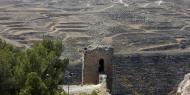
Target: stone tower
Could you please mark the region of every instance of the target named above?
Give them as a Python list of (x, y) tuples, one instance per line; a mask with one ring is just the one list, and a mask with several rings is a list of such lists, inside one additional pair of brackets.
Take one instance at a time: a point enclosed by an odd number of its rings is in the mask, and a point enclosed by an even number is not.
[(111, 88), (112, 78), (112, 62), (113, 52), (113, 48), (110, 46), (98, 46), (94, 48), (84, 48), (83, 55), (83, 59), (82, 76), (82, 84), (98, 84), (99, 82), (99, 75), (101, 74), (103, 74), (107, 75), (107, 84), (108, 88)]

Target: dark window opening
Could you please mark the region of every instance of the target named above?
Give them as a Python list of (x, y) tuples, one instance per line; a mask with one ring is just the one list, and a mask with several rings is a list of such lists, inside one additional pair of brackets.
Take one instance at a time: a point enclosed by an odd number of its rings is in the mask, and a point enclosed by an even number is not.
[(105, 73), (104, 70), (104, 61), (105, 60), (101, 59), (99, 61), (99, 72), (100, 74), (104, 74)]

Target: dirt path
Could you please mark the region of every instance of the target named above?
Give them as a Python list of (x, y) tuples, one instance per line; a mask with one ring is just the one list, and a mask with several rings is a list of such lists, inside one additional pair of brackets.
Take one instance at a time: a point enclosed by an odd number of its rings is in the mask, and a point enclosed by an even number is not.
[[(85, 92), (86, 93), (90, 93), (95, 90), (99, 89), (101, 86), (101, 84), (97, 84), (99, 85), (86, 85), (82, 86), (78, 85), (70, 85), (69, 88), (69, 93), (72, 94), (80, 93)], [(65, 90), (63, 91), (67, 91), (65, 92), (68, 93), (68, 86), (67, 85), (60, 87)]]
[[(132, 33), (119, 33), (108, 37), (104, 37), (102, 41), (103, 42), (107, 44), (111, 44), (113, 40), (113, 38), (124, 34), (139, 34), (139, 32), (134, 32)], [(155, 33), (153, 32), (143, 32), (145, 33), (140, 33), (142, 34)]]
[[(81, 93), (93, 93), (91, 92), (95, 91), (99, 94), (97, 95), (111, 95), (107, 92), (106, 81), (106, 75), (100, 75), (100, 76), (102, 79), (100, 84), (94, 85), (82, 85), (84, 86), (78, 85), (70, 85), (69, 88), (69, 93), (72, 95), (77, 95)], [(58, 86), (65, 91), (67, 94), (68, 92), (68, 85), (61, 85), (63, 86)]]

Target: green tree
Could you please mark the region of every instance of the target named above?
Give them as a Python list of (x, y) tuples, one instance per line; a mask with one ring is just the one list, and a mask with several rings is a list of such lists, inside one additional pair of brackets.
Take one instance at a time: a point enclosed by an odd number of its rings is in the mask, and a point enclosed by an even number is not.
[(6, 47), (6, 43), (1, 41), (0, 39), (0, 89), (1, 95), (9, 95), (9, 93), (13, 93), (14, 85), (15, 87), (14, 82), (13, 73), (13, 69), (15, 65), (14, 60), (14, 53), (12, 51), (12, 47), (11, 45), (7, 46)]
[(28, 50), (27, 51), (27, 55), (29, 59), (30, 64), (30, 68), (32, 72), (37, 72), (41, 77), (43, 81), (44, 81), (48, 88), (50, 93), (51, 94), (53, 95), (57, 89), (57, 85), (62, 81), (63, 81), (63, 73), (65, 68), (69, 62), (69, 60), (67, 59), (62, 60), (58, 57), (60, 57), (63, 50), (63, 46), (61, 41), (57, 40), (52, 40), (45, 38), (42, 42), (35, 45), (34, 46), (32, 49)]
[[(63, 81), (63, 76), (64, 70), (67, 65), (70, 61), (67, 59), (60, 59), (61, 54), (63, 50), (63, 45), (61, 41), (59, 40), (52, 40), (45, 38), (43, 41), (36, 44), (31, 48), (26, 50), (21, 50), (14, 47), (1, 40), (0, 41), (0, 89), (1, 95), (16, 95), (20, 94), (23, 95), (26, 93), (31, 93), (32, 89), (33, 86), (28, 86), (29, 84), (28, 80), (31, 80), (30, 83), (35, 80), (31, 79), (28, 78), (33, 75), (34, 79), (36, 78), (39, 82), (40, 83), (44, 84), (47, 90), (47, 91), (50, 95), (54, 95), (57, 91), (57, 85), (61, 82)], [(37, 78), (35, 74), (37, 74)]]
[(28, 58), (25, 52), (20, 52), (22, 53), (18, 53), (16, 56), (16, 60), (17, 64), (14, 69), (14, 76), (15, 82), (17, 87), (15, 88), (20, 89), (25, 85), (25, 82), (27, 78), (27, 74), (31, 72), (30, 67), (29, 59)]
[(38, 73), (32, 72), (28, 74), (27, 79), (25, 85), (23, 89), (21, 89), (21, 93), (20, 91), (19, 95), (49, 95), (48, 90), (45, 84), (42, 80), (37, 74)]

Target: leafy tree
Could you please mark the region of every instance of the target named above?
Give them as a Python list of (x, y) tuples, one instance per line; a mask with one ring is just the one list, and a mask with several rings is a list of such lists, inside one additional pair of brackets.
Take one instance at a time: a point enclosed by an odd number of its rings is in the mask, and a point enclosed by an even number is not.
[(0, 89), (1, 95), (8, 95), (8, 93), (6, 92), (12, 93), (12, 89), (14, 88), (14, 84), (13, 73), (12, 74), (13, 70), (13, 66), (15, 65), (14, 60), (14, 53), (12, 51), (12, 47), (11, 45), (7, 45), (6, 43), (1, 40), (0, 41)]
[(17, 87), (15, 88), (20, 89), (25, 85), (25, 82), (27, 78), (27, 74), (31, 72), (30, 67), (29, 59), (28, 58), (25, 52), (21, 52), (23, 53), (18, 53), (16, 56), (16, 60), (17, 64), (14, 69), (14, 76), (15, 82), (17, 86)]
[(49, 95), (48, 90), (45, 84), (42, 80), (37, 74), (38, 73), (32, 72), (28, 74), (27, 79), (25, 85), (23, 89), (21, 89), (21, 93), (20, 91), (19, 95)]
[(63, 79), (64, 78), (59, 76), (63, 75), (64, 69), (67, 65), (69, 62), (69, 60), (68, 59), (60, 60), (59, 58), (63, 49), (62, 44), (62, 42), (58, 40), (53, 40), (45, 39), (40, 43), (36, 44), (32, 49), (28, 50), (27, 51), (27, 55), (29, 59), (30, 67), (31, 71), (34, 72), (38, 73), (41, 77), (47, 86), (51, 94), (53, 95), (57, 89), (57, 84), (58, 86), (59, 82), (63, 80)]
[(62, 80), (63, 82), (63, 77), (64, 70), (70, 60), (66, 59), (61, 60), (59, 57), (60, 57), (63, 50), (63, 46), (61, 41), (57, 40), (51, 40), (46, 38), (41, 42), (36, 44), (31, 48), (27, 50), (24, 51), (16, 48), (11, 45), (8, 44), (0, 39), (0, 89), (1, 95), (16, 95), (21, 94), (19, 95), (24, 95), (27, 93), (33, 93), (30, 91), (34, 91), (32, 89), (34, 85), (30, 84), (31, 83), (36, 81), (37, 80), (39, 84), (37, 84), (42, 86), (42, 88), (36, 88), (41, 90), (38, 91), (44, 91), (46, 87), (48, 94), (53, 95), (58, 92), (57, 91), (57, 86)]

